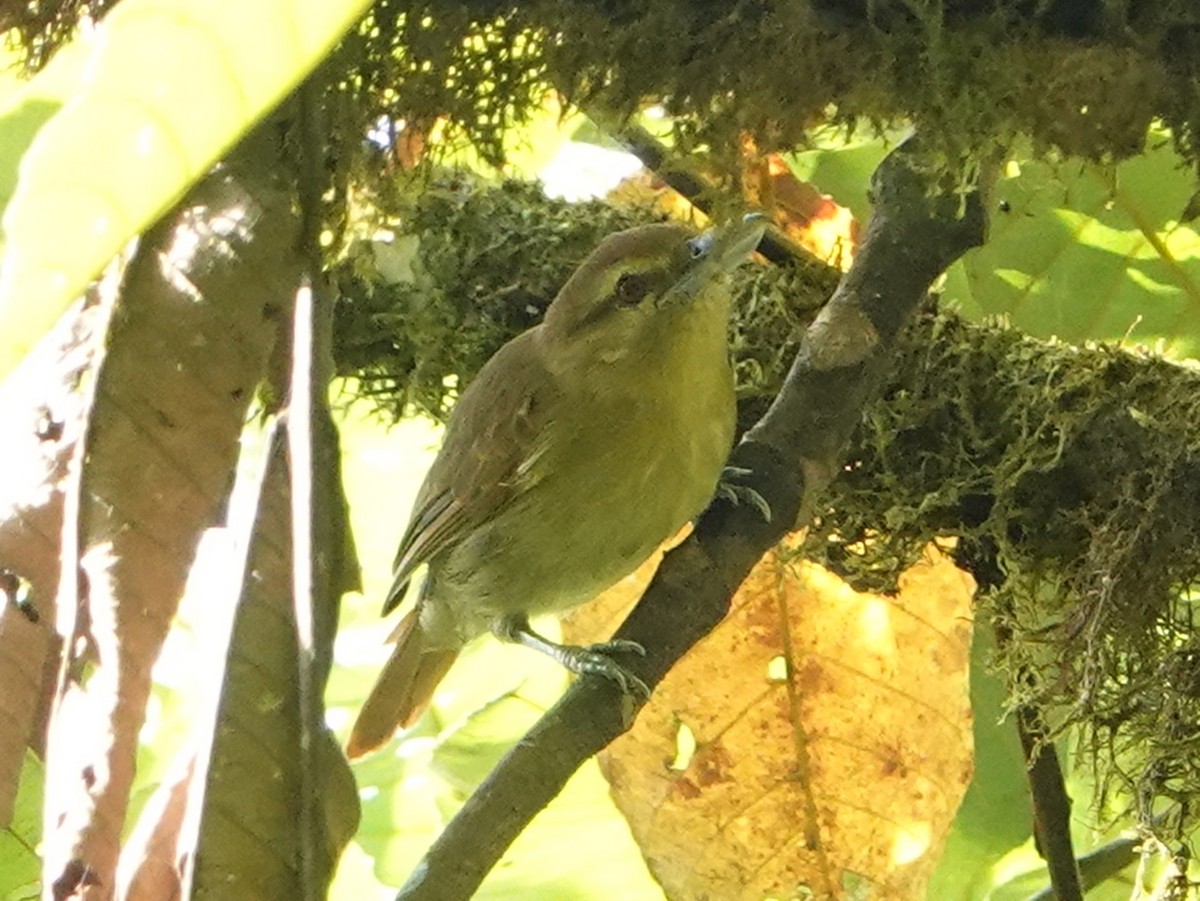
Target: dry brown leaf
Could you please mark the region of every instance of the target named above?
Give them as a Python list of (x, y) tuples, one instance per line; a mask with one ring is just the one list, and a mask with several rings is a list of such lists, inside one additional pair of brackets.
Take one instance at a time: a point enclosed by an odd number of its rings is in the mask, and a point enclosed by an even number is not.
[[(277, 433), (269, 448), (269, 459), (256, 509), (230, 525), (249, 552), (228, 647), (212, 648), (214, 669), (225, 672), (217, 712), (202, 741), (212, 747), (206, 769), (199, 767), (195, 803), (199, 806), (199, 834), (184, 847), (194, 851), (189, 881), (193, 901), (236, 899), (267, 901), (305, 898), (302, 880), (307, 874), (314, 897), (324, 897), (337, 860), (358, 826), (358, 793), (348, 764), (331, 735), (317, 724), (310, 753), (303, 748), (292, 580), (290, 478), (285, 435)], [(316, 684), (323, 687), (325, 669), (330, 663), (344, 566), (349, 562), (336, 556), (340, 545), (329, 538), (335, 518), (331, 502), (340, 486), (340, 470), (329, 458), (338, 452), (333, 426), (314, 434), (320, 479), (314, 486), (314, 538), (324, 564), (316, 573), (314, 617)], [(305, 828), (314, 829), (309, 871), (304, 866)], [(312, 792), (314, 822), (304, 822), (305, 791)]]
[(184, 833), (189, 801), (198, 794), (195, 782), (196, 753), (189, 749), (177, 759), (174, 769), (155, 790), (123, 848), (118, 868), (116, 897), (124, 901), (179, 901), (183, 894), (183, 875), (189, 850)]
[[(31, 622), (18, 606), (0, 598), (0, 686), (4, 687), (0, 695), (0, 828), (10, 825), (31, 728), (37, 717), (37, 703), (41, 698), (45, 673), (45, 662), (52, 640), (40, 623)], [(26, 649), (26, 654), (18, 655), (16, 649)]]
[[(735, 595), (731, 614), (668, 675), (632, 729), (603, 754), (602, 765), (652, 871), (672, 899), (843, 898), (866, 886), (874, 899), (923, 899), (924, 888), (972, 773), (972, 740), (968, 680), (973, 581), (932, 548), (926, 560), (904, 575), (898, 598), (857, 593), (821, 567), (767, 555)], [(575, 617), (572, 627), (591, 635), (622, 616), (620, 607), (639, 595), (648, 572), (621, 583), (585, 613), (590, 625)]]
[(651, 209), (673, 221), (690, 222), (699, 228), (708, 222), (707, 217), (684, 196), (668, 185), (666, 181), (650, 170), (642, 169), (623, 179), (606, 194), (605, 198), (610, 204), (638, 209)]
[[(203, 564), (206, 572), (241, 572), (242, 579), (206, 579), (192, 604), (207, 611), (205, 627), (210, 633), (193, 665), (195, 714), (190, 742), (178, 752), (171, 773), (151, 797), (121, 853), (118, 901), (169, 901), (177, 897), (257, 899), (301, 898), (304, 877), (322, 898), (334, 865), (357, 827), (359, 809), (355, 782), (338, 744), (324, 728), (316, 730), (311, 755), (303, 749), (292, 579), (290, 481), (285, 435), (274, 430), (263, 451), (265, 471), (255, 504), (232, 502), (225, 555), (213, 550)], [(316, 573), (315, 646), (318, 685), (329, 664), (339, 596), (344, 592), (346, 569), (358, 570), (350, 549), (341, 546), (341, 516), (329, 508), (341, 502), (336, 431), (322, 414), (314, 434), (316, 460), (314, 535), (323, 565)], [(314, 822), (306, 824), (302, 801), (310, 790), (316, 803)], [(305, 828), (312, 828), (311, 868), (304, 867)]]
[(28, 744), (42, 756), (46, 707), (57, 676), (57, 635), (55, 631), (55, 604), (60, 564), (59, 541), (62, 529), (62, 496), (60, 484), (82, 427), (84, 399), (78, 387), (81, 374), (89, 368), (112, 306), (107, 304), (74, 305), (0, 387), (0, 419), (7, 425), (4, 452), (5, 479), (0, 480), (0, 565), (18, 583), (16, 594), (28, 590), (21, 606), (11, 596), (0, 601), (0, 827), (9, 823)]
[(84, 615), (74, 616), (74, 606), (58, 612), (70, 659), (49, 726), (43, 854), (45, 882), (61, 897), (105, 901), (113, 896), (117, 858), (135, 766), (138, 737), (151, 687), (150, 671), (170, 627), (201, 531), (219, 521), (237, 456), (242, 426), (276, 332), (274, 311), (289, 302), (300, 264), (291, 194), (270, 178), (271, 163), (240, 162), (235, 154), (228, 165), (198, 184), (179, 207), (145, 235), (122, 280), (120, 303), (98, 374), (86, 443), (78, 516), (68, 527), (77, 537)]

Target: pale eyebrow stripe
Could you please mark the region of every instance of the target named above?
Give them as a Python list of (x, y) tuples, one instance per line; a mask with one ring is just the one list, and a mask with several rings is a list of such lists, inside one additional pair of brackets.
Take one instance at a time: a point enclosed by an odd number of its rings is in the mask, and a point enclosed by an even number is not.
[(657, 273), (659, 277), (652, 280), (652, 289), (646, 293), (661, 296), (664, 287), (673, 281), (673, 273), (670, 259), (659, 255), (632, 258), (629, 265), (610, 270), (602, 283), (604, 286), (603, 301), (595, 305), (589, 313), (575, 322), (571, 329), (572, 333), (591, 324), (615, 306), (615, 293), (616, 285), (620, 278), (626, 275), (635, 274)]

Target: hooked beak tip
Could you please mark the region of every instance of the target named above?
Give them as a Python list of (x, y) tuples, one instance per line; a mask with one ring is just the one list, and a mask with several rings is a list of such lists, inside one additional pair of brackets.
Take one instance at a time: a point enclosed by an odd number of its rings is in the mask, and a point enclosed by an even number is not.
[(735, 268), (747, 259), (748, 255), (756, 249), (761, 241), (768, 224), (768, 219), (764, 214), (756, 212), (747, 214), (738, 222), (731, 223), (716, 232), (711, 250), (712, 256), (721, 267), (729, 269)]

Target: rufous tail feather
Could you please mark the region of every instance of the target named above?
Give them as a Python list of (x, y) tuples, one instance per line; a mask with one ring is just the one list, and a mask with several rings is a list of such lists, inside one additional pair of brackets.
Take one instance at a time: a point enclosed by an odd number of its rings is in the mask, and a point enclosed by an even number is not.
[(358, 715), (347, 743), (347, 755), (351, 760), (360, 757), (387, 743), (398, 728), (410, 726), (427, 707), (434, 691), (458, 655), (458, 650), (424, 648), (424, 633), (420, 626), (418, 610), (414, 609), (403, 618), (392, 635), (395, 647)]

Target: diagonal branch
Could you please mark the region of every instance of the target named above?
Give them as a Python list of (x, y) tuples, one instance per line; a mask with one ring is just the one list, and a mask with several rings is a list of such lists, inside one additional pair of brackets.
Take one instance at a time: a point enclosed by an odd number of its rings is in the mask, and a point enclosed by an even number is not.
[[(633, 123), (624, 122), (595, 103), (584, 109), (588, 116), (602, 125), (628, 152), (637, 157), (645, 168), (653, 172), (672, 189), (710, 217), (715, 213), (710, 202), (713, 188), (700, 177), (674, 162), (668, 148), (645, 129)], [(792, 262), (805, 253), (779, 227), (771, 225), (756, 251), (774, 264), (784, 265)]]
[[(768, 524), (752, 505), (714, 504), (699, 521), (692, 535), (665, 558), (653, 582), (617, 635), (644, 644), (648, 653), (630, 667), (653, 688), (677, 660), (725, 616), (731, 595), (763, 553), (814, 509), (817, 498), (837, 471), (842, 451), (889, 358), (891, 345), (936, 278), (954, 260), (984, 239), (985, 218), (977, 192), (961, 195), (926, 170), (915, 138), (890, 153), (873, 180), (874, 215), (854, 264), (808, 332), (781, 393), (763, 419), (751, 429), (734, 452), (731, 464), (751, 471), (752, 486), (767, 500), (775, 514)], [(397, 901), (452, 901), (469, 898), (525, 825), (556, 796), (579, 766), (629, 727), (637, 705), (606, 680), (580, 679), (499, 764), (445, 830), (397, 896)]]

